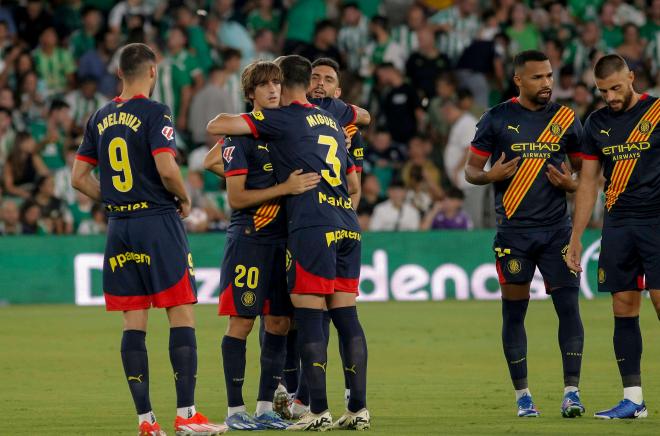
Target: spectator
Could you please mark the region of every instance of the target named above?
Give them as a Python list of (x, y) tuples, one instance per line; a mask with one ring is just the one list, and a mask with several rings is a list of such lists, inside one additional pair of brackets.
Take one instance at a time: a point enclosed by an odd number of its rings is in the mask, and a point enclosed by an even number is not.
[(614, 6), (616, 10), (615, 15), (615, 24), (622, 26), (628, 23), (632, 23), (638, 28), (644, 26), (646, 22), (646, 18), (643, 12), (638, 9), (633, 5), (627, 3), (622, 0), (609, 0)]
[(623, 35), (621, 27), (615, 24), (615, 16), (616, 10), (614, 4), (610, 2), (607, 2), (602, 5), (600, 15), (600, 25), (602, 34), (602, 38), (605, 46), (608, 50), (614, 50), (622, 44), (623, 40)]
[(19, 93), (21, 99), (20, 110), (23, 119), (28, 129), (32, 130), (34, 126), (44, 125), (44, 117), (46, 110), (46, 99), (36, 73), (33, 71), (28, 71), (22, 76), (18, 85)]
[(46, 92), (48, 96), (53, 96), (62, 93), (73, 86), (74, 73), (76, 69), (75, 63), (72, 54), (66, 49), (58, 47), (58, 37), (54, 27), (49, 27), (44, 30), (40, 36), (40, 45), (34, 52), (36, 70), (40, 78), (44, 79), (46, 86)]
[(5, 107), (0, 106), (0, 175), (2, 171), (16, 139), (16, 133), (12, 126), (11, 111)]
[(652, 0), (646, 2), (649, 6), (646, 14), (647, 20), (645, 25), (640, 28), (640, 33), (645, 42), (648, 43), (654, 40), (660, 33), (660, 0)]
[(394, 28), (392, 32), (392, 38), (402, 47), (405, 57), (408, 58), (413, 52), (417, 51), (419, 47), (418, 34), (419, 30), (427, 26), (426, 14), (424, 8), (418, 4), (412, 4), (408, 10), (406, 19), (406, 23), (400, 25)]
[(118, 49), (120, 43), (119, 34), (111, 31), (98, 34), (98, 38), (96, 50), (86, 52), (80, 59), (77, 73), (79, 77), (90, 77), (97, 81), (99, 92), (109, 99), (119, 94), (117, 87), (118, 83), (116, 75), (116, 67), (119, 65), (114, 63), (114, 56)]
[(38, 0), (28, 0), (26, 6), (16, 10), (16, 27), (17, 33), (27, 44), (30, 49), (34, 49), (38, 45), (39, 38), (43, 31), (53, 24), (52, 16), (45, 8), (45, 2)]
[[(241, 52), (243, 61), (241, 67), (243, 68), (254, 59), (254, 44), (251, 35), (247, 30), (240, 22), (233, 18), (228, 14), (220, 14), (221, 20), (217, 35), (218, 40), (221, 48), (233, 48)], [(221, 3), (233, 5), (233, 0), (220, 0)]]
[(153, 6), (156, 2), (137, 0), (125, 0), (117, 3), (112, 9), (109, 14), (108, 23), (109, 29), (118, 34), (127, 30), (130, 26), (131, 19), (135, 17), (139, 17), (142, 19), (146, 26), (150, 28), (150, 23), (148, 19), (153, 16), (156, 10)]
[(260, 61), (271, 61), (275, 59), (275, 37), (272, 31), (268, 29), (261, 29), (256, 32), (254, 39), (255, 51), (255, 60)]
[(43, 235), (47, 234), (47, 231), (42, 224), (41, 219), (41, 209), (39, 205), (32, 200), (27, 200), (22, 205), (20, 209), (20, 217), (22, 232), (22, 234), (37, 235)]
[(478, 33), (480, 25), (479, 17), (475, 14), (476, 6), (476, 0), (457, 0), (454, 6), (441, 10), (431, 17), (429, 21), (434, 25), (436, 31), (442, 32), (439, 41), (439, 45), (440, 51), (448, 56), (452, 63), (457, 62), (464, 50), (469, 46), (473, 39)]
[(529, 11), (527, 7), (524, 3), (516, 3), (511, 10), (511, 24), (507, 27), (506, 32), (513, 44), (511, 51), (515, 53), (528, 50), (537, 50), (540, 46), (541, 40), (541, 36), (535, 25), (530, 22)]
[(176, 21), (176, 26), (186, 30), (190, 49), (190, 53), (195, 59), (195, 60), (205, 75), (213, 64), (213, 59), (211, 55), (211, 49), (209, 44), (206, 39), (205, 30), (199, 24), (197, 15), (193, 13), (191, 9), (185, 6), (181, 6), (175, 11)]
[(480, 118), (486, 110), (486, 108), (477, 104), (474, 99), (474, 97), (469, 89), (465, 88), (459, 88), (456, 95), (458, 105), (464, 112), (472, 114), (476, 119)]
[(193, 142), (198, 145), (206, 141), (206, 125), (208, 121), (220, 113), (239, 113), (244, 111), (245, 107), (242, 97), (240, 86), (240, 79), (237, 74), (240, 69), (241, 58), (240, 53), (233, 49), (228, 49), (225, 53), (225, 64), (221, 67), (214, 67), (210, 70), (208, 82), (193, 98), (190, 111), (190, 126)]
[(442, 198), (444, 194), (440, 185), (441, 181), (441, 173), (437, 166), (429, 159), (432, 149), (432, 145), (428, 138), (416, 136), (411, 139), (409, 146), (409, 159), (404, 165), (401, 172), (401, 177), (407, 190), (407, 200), (418, 209), (421, 213), (425, 213), (431, 206), (435, 200)]
[[(76, 199), (76, 190), (71, 185), (71, 173), (78, 147), (76, 144), (71, 144), (66, 147), (64, 157), (65, 161), (65, 165), (57, 170), (54, 174), (54, 195), (58, 198), (64, 200), (66, 204), (71, 205), (75, 203)], [(82, 141), (76, 141), (79, 143)]]
[(0, 235), (6, 236), (9, 235), (19, 235), (23, 233), (22, 226), (20, 220), (19, 208), (17, 204), (13, 199), (6, 198), (1, 202), (0, 215)]
[(556, 41), (563, 45), (566, 44), (575, 37), (576, 30), (574, 26), (571, 22), (567, 12), (563, 4), (559, 1), (553, 1), (547, 5), (549, 18), (549, 22), (542, 33), (544, 41), (552, 40)]
[(516, 0), (493, 0), (493, 10), (494, 14), (498, 27), (503, 28), (509, 23), (510, 16), (511, 14), (511, 10), (516, 3)]
[(384, 189), (388, 186), (394, 172), (399, 169), (405, 160), (407, 152), (404, 144), (393, 142), (391, 135), (387, 130), (378, 130), (372, 135), (372, 140), (366, 150), (364, 161), (364, 171), (372, 173), (378, 177), (380, 184)]
[(73, 224), (74, 232), (78, 234), (79, 230), (80, 224), (86, 220), (92, 220), (92, 209), (94, 205), (93, 200), (85, 195), (78, 191), (75, 191), (75, 201), (69, 205), (69, 209), (71, 213)]
[(591, 21), (584, 23), (579, 39), (573, 40), (564, 53), (564, 64), (572, 67), (576, 76), (579, 77), (590, 67), (590, 54), (594, 51), (604, 51), (605, 47), (601, 39), (600, 30), (596, 22)]
[(631, 71), (642, 71), (644, 68), (644, 42), (640, 37), (639, 30), (634, 23), (628, 23), (623, 26), (623, 43), (617, 47), (617, 51), (626, 61)]
[(326, 2), (322, 0), (293, 0), (292, 5), (288, 11), (284, 33), (285, 35), (284, 54), (288, 54), (297, 52), (307, 44), (311, 44), (316, 23), (321, 20), (327, 18)]
[(356, 74), (360, 69), (362, 56), (363, 56), (368, 43), (369, 31), (368, 19), (362, 13), (356, 3), (353, 2), (343, 3), (341, 21), (341, 25), (338, 36), (338, 48), (342, 56), (343, 61), (349, 71)]
[(73, 230), (73, 224), (71, 215), (63, 201), (55, 196), (55, 185), (53, 175), (48, 175), (39, 179), (36, 184), (33, 194), (33, 201), (41, 208), (42, 224), (49, 234), (70, 234)]
[(300, 54), (308, 59), (312, 62), (320, 58), (330, 58), (338, 62), (342, 62), (340, 54), (337, 48), (337, 29), (330, 20), (321, 20), (316, 24), (314, 32), (313, 42), (303, 48)]
[(406, 64), (406, 73), (411, 83), (417, 89), (419, 97), (422, 99), (430, 99), (436, 95), (435, 80), (439, 75), (449, 70), (450, 66), (449, 59), (443, 54), (438, 51), (435, 45), (435, 35), (429, 26), (416, 30), (416, 38), (418, 41), (418, 50), (411, 54)]
[(6, 108), (9, 111), (11, 120), (14, 130), (18, 131), (25, 130), (25, 124), (20, 111), (16, 106), (13, 90), (9, 87), (5, 87), (0, 89), (0, 107)]
[(97, 82), (93, 77), (87, 76), (80, 79), (78, 88), (68, 93), (65, 97), (65, 101), (69, 106), (72, 113), (72, 119), (75, 127), (78, 132), (82, 132), (88, 120), (97, 110), (108, 102), (107, 98), (97, 91)]
[(570, 65), (564, 65), (559, 72), (559, 81), (554, 84), (552, 99), (561, 104), (570, 104), (573, 97), (575, 82), (575, 75), (573, 69)]
[(378, 66), (382, 64), (390, 64), (400, 71), (404, 71), (406, 59), (404, 50), (399, 44), (390, 37), (389, 30), (389, 26), (387, 18), (380, 16), (374, 16), (369, 25), (369, 30), (371, 41), (367, 46), (361, 62), (360, 75), (365, 78), (370, 78)]
[(269, 30), (274, 34), (279, 32), (282, 24), (282, 15), (280, 9), (273, 9), (273, 0), (258, 0), (257, 7), (248, 14), (247, 21), (247, 27), (251, 34), (255, 36), (260, 30)]
[(49, 171), (42, 159), (37, 152), (37, 145), (35, 141), (28, 133), (21, 132), (16, 135), (16, 141), (8, 157), (3, 173), (4, 187), (7, 194), (25, 199), (30, 198), (32, 190), (38, 178), (48, 175)]
[(358, 216), (363, 214), (370, 216), (373, 212), (376, 205), (384, 201), (382, 194), (382, 190), (379, 179), (373, 174), (365, 173), (361, 179), (362, 185), (360, 201), (357, 208)]
[(102, 205), (97, 203), (92, 206), (91, 211), (91, 218), (85, 219), (79, 225), (77, 233), (80, 235), (97, 235), (106, 233), (107, 229), (107, 217)]
[(404, 81), (403, 74), (393, 64), (385, 63), (378, 67), (377, 73), (380, 95), (381, 121), (382, 125), (387, 127), (391, 134), (394, 141), (406, 143), (418, 132), (418, 124), (422, 125), (425, 115), (415, 89), (409, 84)]
[(6, 83), (13, 64), (21, 52), (22, 50), (21, 45), (16, 42), (14, 36), (10, 33), (7, 21), (0, 20), (0, 83)]
[(457, 230), (468, 230), (473, 228), (473, 224), (471, 218), (463, 209), (464, 196), (461, 190), (452, 186), (446, 191), (446, 195), (444, 199), (435, 203), (433, 207), (425, 216), (421, 224), (421, 230), (442, 230), (446, 229)]
[(45, 126), (35, 126), (31, 129), (33, 135), (38, 142), (40, 153), (47, 167), (53, 170), (60, 168), (64, 165), (63, 157), (65, 148), (71, 140), (73, 121), (69, 105), (64, 100), (54, 100), (51, 104)]
[[(444, 102), (455, 97), (458, 85), (455, 76), (451, 73), (445, 73), (438, 76), (435, 81), (435, 97), (432, 98), (429, 104), (426, 120), (427, 129), (432, 141), (436, 144), (441, 144), (445, 143), (449, 130), (449, 125), (441, 113), (441, 108)], [(435, 161), (440, 163), (441, 159), (438, 156), (439, 149), (434, 150)]]
[(98, 9), (91, 7), (87, 7), (82, 12), (82, 28), (77, 30), (70, 36), (69, 40), (70, 50), (76, 60), (80, 59), (86, 52), (97, 49), (96, 48), (97, 41), (103, 25), (103, 17)]
[(390, 185), (387, 191), (389, 199), (375, 206), (373, 215), (371, 217), (369, 230), (374, 231), (414, 231), (419, 230), (420, 222), (420, 214), (417, 209), (406, 201), (406, 191), (401, 181), (396, 180)]
[(593, 96), (588, 87), (583, 81), (576, 84), (574, 89), (573, 98), (570, 105), (573, 110), (583, 124), (590, 113), (593, 102)]

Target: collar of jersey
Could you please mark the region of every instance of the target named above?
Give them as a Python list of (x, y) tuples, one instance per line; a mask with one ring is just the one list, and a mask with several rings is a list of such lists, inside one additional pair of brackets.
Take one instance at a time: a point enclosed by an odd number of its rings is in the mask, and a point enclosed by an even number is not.
[(113, 97), (113, 102), (120, 103), (135, 99), (146, 99), (147, 97), (142, 94), (138, 94), (128, 99), (123, 99), (119, 96), (116, 96), (114, 99)]
[(299, 101), (295, 100), (296, 101), (292, 101), (291, 104), (302, 105), (300, 106), (311, 108), (315, 106), (309, 103), (303, 103)]

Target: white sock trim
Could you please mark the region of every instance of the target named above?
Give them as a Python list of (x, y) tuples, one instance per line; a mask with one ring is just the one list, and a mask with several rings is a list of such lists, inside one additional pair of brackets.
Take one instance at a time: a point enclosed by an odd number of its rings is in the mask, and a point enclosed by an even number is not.
[(273, 411), (273, 403), (269, 401), (257, 401), (255, 415), (259, 416), (265, 413)]
[(152, 411), (146, 412), (148, 413), (138, 415), (138, 425), (145, 421), (150, 422), (148, 423), (152, 424), (156, 423), (156, 419), (155, 415)]
[(524, 389), (519, 390), (515, 390), (516, 401), (526, 394), (526, 395), (531, 396), (531, 393), (528, 387)]
[(242, 406), (232, 407), (228, 407), (228, 413), (227, 415), (228, 417), (241, 412), (246, 412), (246, 408), (245, 405), (240, 405)]
[(632, 387), (628, 387), (623, 389), (623, 394), (624, 398), (629, 400), (636, 404), (642, 404), (643, 400), (642, 387), (640, 386), (634, 386)]
[(178, 408), (176, 409), (177, 416), (187, 419), (189, 419), (193, 417), (197, 412), (196, 411), (195, 405), (191, 405), (193, 406)]
[(564, 389), (564, 395), (565, 395), (571, 392), (579, 392), (579, 388), (575, 386), (566, 386)]

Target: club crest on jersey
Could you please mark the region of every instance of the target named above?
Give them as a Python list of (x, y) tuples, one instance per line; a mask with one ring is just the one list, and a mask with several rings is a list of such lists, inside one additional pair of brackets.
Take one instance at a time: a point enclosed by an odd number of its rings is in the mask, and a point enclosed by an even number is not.
[(641, 120), (639, 124), (638, 129), (641, 134), (646, 134), (650, 132), (652, 127), (652, 123), (650, 121), (643, 119), (645, 120)]
[(562, 126), (556, 123), (553, 123), (550, 127), (550, 129), (551, 133), (555, 136), (559, 136), (562, 134), (563, 130)]
[(520, 273), (521, 269), (522, 271), (522, 266), (519, 260), (515, 259), (511, 259), (507, 264), (507, 268), (510, 273), (515, 275), (516, 274)]
[(263, 121), (264, 120), (264, 116), (262, 112), (260, 111), (253, 111), (252, 114), (255, 119), (259, 121)]
[(173, 139), (174, 135), (174, 130), (173, 128), (169, 126), (164, 126), (161, 132), (164, 137), (169, 141)]
[(232, 146), (228, 147), (225, 147), (223, 151), (223, 157), (227, 163), (231, 162), (232, 158), (233, 159), (232, 155), (234, 151), (235, 147), (236, 146)]
[(256, 294), (252, 291), (247, 291), (242, 294), (241, 298), (241, 302), (242, 302), (244, 306), (249, 307), (254, 305), (256, 301)]

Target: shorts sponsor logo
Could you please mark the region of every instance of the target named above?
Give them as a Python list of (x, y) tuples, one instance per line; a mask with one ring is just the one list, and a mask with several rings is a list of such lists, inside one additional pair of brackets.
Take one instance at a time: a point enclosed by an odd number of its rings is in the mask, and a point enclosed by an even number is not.
[(127, 262), (134, 262), (138, 264), (145, 263), (150, 266), (150, 256), (146, 254), (142, 253), (128, 252), (124, 252), (126, 253), (119, 254), (109, 258), (108, 261), (113, 273), (118, 268), (123, 268)]
[(335, 230), (337, 231), (327, 232), (325, 234), (328, 247), (334, 242), (337, 242), (341, 240), (346, 238), (355, 240), (360, 241), (361, 239), (361, 235), (359, 232), (344, 230)]
[(520, 273), (522, 269), (522, 266), (520, 261), (516, 259), (511, 259), (507, 264), (507, 269), (510, 273), (515, 275), (516, 274)]
[(503, 248), (497, 247), (493, 250), (497, 253), (497, 257), (500, 258), (506, 256), (504, 255), (509, 255), (511, 254), (511, 250), (507, 248)]
[(194, 277), (195, 273), (194, 271), (194, 267), (192, 255), (191, 253), (188, 253), (188, 257), (189, 275), (193, 277)]
[(243, 293), (241, 297), (241, 301), (244, 306), (249, 307), (253, 306), (256, 302), (256, 294), (252, 291), (247, 291)]
[(606, 273), (604, 269), (603, 268), (599, 268), (598, 271), (598, 281), (601, 285), (602, 284), (606, 281)]
[(286, 252), (286, 270), (289, 271), (292, 265), (292, 255), (290, 251), (290, 250), (287, 249)]
[(273, 168), (272, 163), (267, 163), (263, 166), (263, 170), (266, 172), (272, 172), (273, 170)]

